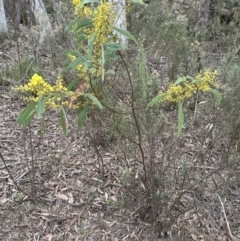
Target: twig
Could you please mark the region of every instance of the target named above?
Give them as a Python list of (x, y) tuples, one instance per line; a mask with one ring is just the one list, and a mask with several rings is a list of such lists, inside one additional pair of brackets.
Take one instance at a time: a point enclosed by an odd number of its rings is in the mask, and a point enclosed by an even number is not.
[[(99, 168), (99, 169), (102, 180), (104, 180), (104, 167), (103, 158), (97, 146), (96, 139), (95, 141), (95, 137), (93, 134), (93, 137), (90, 133), (89, 135), (93, 142), (94, 147), (96, 151), (97, 155), (98, 159), (97, 157)], [(101, 160), (101, 164), (100, 162)]]
[(20, 192), (24, 193), (22, 189), (20, 188), (15, 180), (15, 179), (12, 175), (9, 168), (8, 167), (6, 163), (4, 158), (3, 157), (2, 153), (0, 151), (0, 156), (8, 173), (11, 179), (17, 188)]
[(194, 113), (193, 119), (192, 123), (194, 124), (196, 116), (197, 110), (198, 96), (199, 93), (197, 92), (195, 100)]
[[(22, 164), (22, 162), (16, 162), (14, 163), (9, 164), (11, 163), (5, 165), (8, 167), (14, 167), (14, 166)], [(3, 165), (4, 166), (0, 166), (0, 169), (4, 169), (7, 168)], [(13, 160), (7, 160), (10, 161), (15, 161)]]
[(34, 158), (33, 149), (32, 136), (31, 125), (29, 125), (30, 142), (31, 160), (31, 164), (32, 168), (31, 172), (31, 176), (30, 180), (31, 184), (31, 191), (32, 197), (34, 200), (36, 196), (35, 185), (35, 167)]
[(232, 240), (236, 240), (232, 234), (231, 231), (228, 220), (226, 214), (225, 209), (220, 196), (217, 194), (221, 204), (223, 211), (224, 217), (226, 222), (228, 233), (231, 239)]
[[(130, 72), (126, 62), (121, 52), (122, 51), (118, 51), (119, 54), (123, 64), (125, 67), (127, 74), (130, 86), (131, 92), (131, 96), (130, 100), (131, 104), (131, 109), (137, 132), (138, 138), (138, 145), (141, 155), (142, 163), (144, 174), (144, 184), (146, 188), (147, 186), (147, 171), (145, 161), (145, 156), (144, 151), (142, 145), (142, 134), (140, 128), (139, 122), (136, 111), (135, 104), (135, 94), (132, 80)], [(147, 187), (147, 189), (149, 193), (149, 189)]]
[(25, 171), (25, 172), (20, 175), (20, 176), (15, 178), (15, 181), (18, 182), (19, 182), (20, 179), (25, 176), (28, 172), (29, 171)]
[[(30, 175), (30, 179), (31, 191), (31, 197), (34, 201), (35, 195), (35, 190), (34, 181), (32, 177), (33, 177), (33, 170), (31, 170), (28, 159), (27, 149), (26, 142), (26, 130), (23, 130), (24, 136), (24, 154), (25, 156), (27, 169)], [(31, 154), (32, 159), (31, 161), (33, 164), (33, 152), (32, 148), (31, 135), (30, 133), (30, 138)], [(32, 169), (34, 168), (32, 165)]]

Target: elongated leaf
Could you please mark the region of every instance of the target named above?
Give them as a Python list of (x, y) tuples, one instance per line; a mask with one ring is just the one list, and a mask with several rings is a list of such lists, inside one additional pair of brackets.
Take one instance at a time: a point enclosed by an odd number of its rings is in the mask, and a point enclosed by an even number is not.
[(25, 122), (28, 117), (29, 119), (29, 116), (32, 116), (32, 113), (35, 113), (35, 109), (36, 109), (37, 102), (32, 102), (32, 103), (28, 105), (28, 106), (24, 108), (17, 118), (16, 122), (20, 125), (24, 125)]
[(23, 124), (22, 123), (23, 128), (26, 128), (30, 123), (33, 118), (35, 113), (36, 113), (36, 110), (34, 110), (25, 120)]
[(79, 57), (75, 59), (69, 66), (69, 67), (74, 68), (76, 68), (79, 64), (84, 62), (84, 58), (83, 57)]
[(109, 52), (110, 51), (105, 51), (104, 56), (105, 54), (105, 64), (115, 59), (116, 59), (116, 57), (115, 53)]
[(77, 84), (78, 82), (79, 84), (79, 79), (75, 79), (73, 80), (68, 84), (67, 88), (68, 90), (72, 90), (74, 86), (75, 87)]
[(88, 19), (86, 20), (84, 20), (80, 22), (74, 30), (75, 31), (76, 31), (82, 28), (91, 27), (93, 25), (93, 21)]
[(71, 68), (69, 65), (65, 67), (60, 70), (60, 75), (66, 72), (70, 72), (69, 71)]
[(178, 136), (180, 136), (184, 122), (184, 117), (183, 108), (182, 104), (183, 106), (183, 102), (181, 101), (179, 102), (178, 103)]
[(38, 118), (42, 118), (42, 114), (44, 113), (44, 98), (42, 97), (41, 96), (37, 103), (36, 113), (37, 113)]
[(40, 129), (40, 133), (41, 135), (44, 130), (45, 128), (45, 122), (44, 118), (41, 118), (41, 125)]
[(90, 3), (100, 3), (100, 1), (96, 0), (83, 0), (82, 2), (81, 0), (80, 8), (82, 8), (85, 4)]
[(166, 94), (162, 94), (158, 95), (150, 101), (150, 102), (147, 106), (147, 108), (150, 107), (154, 106), (155, 104), (163, 100), (166, 96)]
[(122, 44), (118, 43), (113, 43), (115, 44), (105, 44), (104, 47), (105, 47), (107, 52), (116, 52), (114, 51), (125, 49), (124, 45), (123, 47)]
[(177, 85), (184, 81), (184, 78), (183, 77), (179, 77), (174, 84), (175, 85)]
[(66, 115), (65, 111), (63, 107), (61, 107), (60, 110), (60, 114), (59, 123), (61, 127), (64, 134), (66, 135), (67, 133), (67, 122)]
[(76, 22), (80, 20), (77, 19), (72, 21), (65, 27), (64, 31), (66, 32), (69, 31), (73, 28), (74, 25), (75, 27)]
[(86, 117), (89, 110), (89, 106), (88, 105), (86, 106), (82, 109), (81, 110), (78, 116), (78, 128), (80, 129), (82, 126), (84, 122)]
[(134, 3), (141, 4), (143, 4), (143, 1), (141, 0), (130, 0)]
[(222, 100), (222, 96), (221, 95), (218, 91), (214, 89), (210, 89), (209, 91), (215, 95), (217, 100), (217, 104), (220, 104)]
[(195, 80), (192, 81), (192, 84), (197, 84), (202, 82), (203, 80), (202, 79), (198, 80), (193, 79)]
[(123, 35), (129, 39), (135, 41), (138, 45), (138, 43), (134, 36), (132, 34), (131, 35), (129, 31), (117, 28), (118, 27), (113, 27), (113, 29)]
[(92, 101), (101, 109), (103, 108), (101, 104), (98, 99), (94, 96), (88, 93), (84, 93), (83, 95), (88, 98)]
[(84, 66), (87, 71), (89, 68), (91, 68), (92, 64), (91, 65), (91, 61), (84, 61)]
[(186, 77), (186, 78), (191, 80), (193, 83), (195, 80), (193, 77), (189, 76)]
[(85, 38), (86, 37), (82, 34), (81, 33), (75, 41), (76, 43), (80, 44)]

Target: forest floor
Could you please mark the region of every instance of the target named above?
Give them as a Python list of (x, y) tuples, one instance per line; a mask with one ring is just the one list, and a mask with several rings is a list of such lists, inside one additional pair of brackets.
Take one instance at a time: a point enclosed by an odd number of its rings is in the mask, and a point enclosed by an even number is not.
[[(131, 202), (133, 198), (121, 181), (126, 165), (123, 160), (118, 159), (117, 155), (111, 150), (100, 150), (104, 171), (102, 178), (98, 158), (93, 146), (83, 131), (77, 131), (74, 123), (70, 121), (69, 132), (65, 137), (57, 124), (58, 119), (54, 113), (47, 113), (45, 130), (40, 138), (39, 133), (39, 124), (37, 118), (31, 125), (31, 132), (21, 130), (16, 124), (16, 119), (22, 107), (18, 98), (14, 97), (13, 92), (7, 88), (1, 88), (0, 96), (2, 104), (0, 108), (1, 130), (0, 138), (1, 152), (8, 168), (21, 190), (17, 189), (10, 177), (2, 161), (0, 170), (1, 184), (1, 199), (0, 214), (1, 218), (0, 231), (0, 240), (76, 240), (158, 240), (157, 235), (154, 231), (154, 227), (149, 223), (138, 220), (137, 213), (138, 205)], [(34, 160), (34, 170), (28, 169)], [(33, 200), (31, 195), (33, 188), (36, 196)]]
[[(189, 182), (195, 181), (197, 187), (186, 192), (177, 208), (178, 214), (171, 226), (159, 224), (152, 222), (153, 209), (147, 205), (147, 196), (141, 181), (142, 167), (133, 160), (124, 159), (117, 148), (112, 145), (106, 147), (96, 146), (92, 141), (86, 129), (77, 130), (75, 122), (75, 115), (69, 113), (68, 134), (64, 136), (58, 124), (58, 119), (55, 112), (47, 112), (45, 118), (46, 122), (44, 133), (39, 134), (39, 120), (35, 118), (29, 130), (23, 130), (17, 126), (16, 119), (23, 106), (14, 92), (7, 86), (1, 86), (0, 95), (1, 104), (0, 109), (1, 128), (0, 137), (0, 150), (6, 164), (1, 161), (0, 172), (1, 203), (0, 208), (0, 240), (8, 241), (21, 240), (54, 240), (58, 241), (83, 240), (147, 240), (151, 241), (164, 240), (230, 240), (231, 234), (235, 237), (239, 236), (240, 221), (239, 217), (240, 207), (239, 203), (240, 187), (238, 180), (239, 169), (223, 168), (221, 150), (224, 141), (215, 140), (214, 147), (210, 149), (208, 144), (203, 144), (208, 140), (206, 128), (217, 113), (206, 116), (193, 130), (190, 128), (183, 131), (182, 137), (172, 155), (176, 159), (189, 154), (193, 160), (192, 178)], [(128, 179), (127, 170), (136, 169), (136, 183), (131, 183)], [(168, 145), (165, 136), (159, 136), (159, 142), (166, 151)], [(164, 157), (162, 147), (158, 149), (156, 159), (160, 160)], [(170, 175), (167, 182), (170, 191), (174, 179)], [(11, 172), (11, 177), (6, 169), (5, 164)], [(20, 189), (15, 186), (12, 176)]]

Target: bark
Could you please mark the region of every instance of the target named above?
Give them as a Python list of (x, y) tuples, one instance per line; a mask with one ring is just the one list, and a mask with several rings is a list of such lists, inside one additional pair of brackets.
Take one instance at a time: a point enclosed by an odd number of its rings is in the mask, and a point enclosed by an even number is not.
[(0, 0), (0, 32), (6, 32), (8, 31), (6, 17), (4, 6), (4, 4), (3, 0)]
[(210, 0), (206, 0), (202, 6), (202, 15), (204, 16), (202, 16), (204, 24), (205, 26), (207, 22), (208, 22), (209, 18), (209, 12)]
[(31, 9), (35, 17), (36, 22), (39, 27), (39, 35), (40, 33), (39, 43), (42, 44), (46, 41), (44, 40), (48, 40), (52, 32), (52, 28), (51, 23), (42, 0), (31, 0)]
[(20, 21), (20, 10), (21, 12), (20, 5), (20, 0), (15, 0), (15, 8), (14, 25), (16, 29), (19, 29)]
[(66, 21), (61, 11), (61, 8), (59, 3), (54, 0), (50, 0), (53, 6), (55, 14), (56, 22), (57, 20), (58, 25), (63, 27), (64, 29), (67, 25)]
[[(116, 12), (117, 13), (117, 17), (114, 24), (115, 27), (120, 28), (126, 30), (127, 23), (126, 22), (126, 10), (125, 12), (126, 7), (125, 0), (109, 0), (109, 2), (113, 4)], [(115, 33), (116, 35), (120, 37), (121, 40), (123, 45), (127, 46), (128, 42), (126, 37), (117, 33)]]

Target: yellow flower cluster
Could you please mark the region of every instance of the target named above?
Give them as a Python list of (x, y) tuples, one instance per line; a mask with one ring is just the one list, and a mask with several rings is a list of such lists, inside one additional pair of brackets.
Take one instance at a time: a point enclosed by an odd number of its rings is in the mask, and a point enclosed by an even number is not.
[[(79, 63), (76, 68), (77, 72), (77, 77), (78, 75), (79, 79), (84, 79), (86, 83), (90, 81), (88, 80), (90, 80), (88, 75), (87, 70), (83, 64), (81, 63)], [(77, 57), (69, 53), (68, 56), (68, 58), (72, 61), (74, 61), (76, 58)]]
[(132, 1), (131, 0), (127, 0), (125, 1), (126, 3), (126, 7), (125, 10), (126, 8), (126, 13), (130, 13), (132, 5)]
[(77, 6), (80, 2), (80, 0), (73, 0), (72, 2), (74, 6)]
[[(77, 93), (77, 96), (76, 95), (73, 91), (68, 91), (66, 87), (63, 84), (60, 75), (53, 86), (45, 82), (43, 78), (39, 75), (38, 74), (34, 74), (27, 84), (16, 87), (13, 88), (14, 91), (18, 91), (19, 92), (23, 95), (22, 99), (29, 102), (36, 102), (42, 97), (46, 98), (44, 104), (46, 108), (57, 109), (61, 106), (65, 107), (70, 105), (68, 99), (74, 96), (76, 98), (75, 99), (83, 93)], [(72, 105), (75, 106), (77, 109), (77, 105)]]
[(195, 86), (194, 86), (188, 82), (189, 81), (185, 79), (182, 83), (182, 85), (178, 85), (170, 84), (170, 85), (166, 93), (166, 98), (165, 96), (164, 101), (169, 102), (174, 102), (176, 103), (186, 98), (188, 98), (192, 96), (192, 94), (196, 93), (197, 90), (196, 90)]
[(101, 53), (101, 45), (107, 42), (108, 42), (109, 38), (111, 38), (112, 28), (115, 18), (114, 12), (113, 5), (105, 1), (103, 1), (94, 12), (93, 21), (93, 27), (92, 31), (95, 35), (94, 50), (93, 50), (97, 56)]
[[(191, 96), (199, 91), (203, 91), (204, 92), (210, 90), (211, 86), (216, 86), (216, 82), (215, 81), (217, 74), (218, 74), (216, 70), (212, 72), (209, 70), (205, 70), (204, 72), (198, 73), (193, 81), (185, 77), (184, 79), (181, 83), (177, 84), (170, 84), (165, 94), (166, 94), (165, 98), (161, 101), (169, 102), (178, 103), (178, 102), (191, 97)], [(164, 93), (159, 93), (160, 96)]]
[(40, 96), (46, 96), (50, 93), (53, 92), (53, 87), (49, 84), (44, 81), (42, 77), (35, 73), (27, 84), (16, 87), (15, 87), (12, 89), (21, 93), (23, 93), (26, 95), (22, 98), (25, 100), (30, 101), (38, 101)]
[(74, 10), (75, 8), (75, 14), (80, 18), (92, 19), (91, 18), (94, 12), (94, 9), (92, 7), (84, 6), (82, 7), (84, 8), (79, 8), (81, 3), (81, 1), (79, 0), (73, 0)]
[[(94, 22), (93, 23), (92, 27), (89, 27), (85, 28), (85, 27), (81, 28), (81, 30), (85, 37), (89, 38), (94, 36), (93, 43), (93, 62), (97, 61), (101, 55), (101, 48), (102, 44), (107, 43), (111, 38), (112, 40), (112, 27), (114, 24), (116, 14), (115, 14), (113, 5), (104, 0), (97, 7), (85, 6), (84, 7), (80, 9), (79, 7), (81, 3), (81, 0), (73, 0), (73, 4), (75, 9), (75, 12), (78, 17), (82, 19), (90, 19)], [(83, 45), (78, 47), (83, 48)]]
[(211, 87), (211, 85), (216, 87), (217, 85), (217, 84), (215, 80), (218, 74), (218, 72), (216, 70), (212, 72), (210, 70), (206, 70), (206, 71), (200, 73), (196, 75), (195, 79), (197, 83), (198, 84), (196, 84), (199, 91), (208, 91)]

